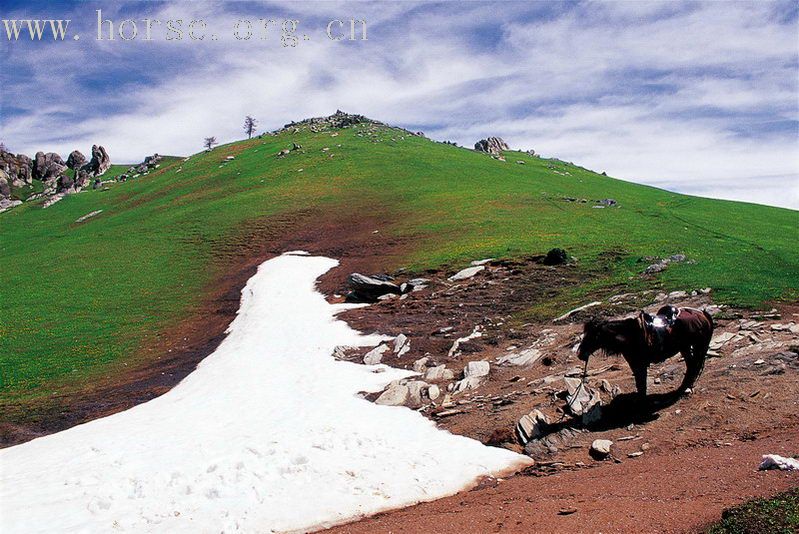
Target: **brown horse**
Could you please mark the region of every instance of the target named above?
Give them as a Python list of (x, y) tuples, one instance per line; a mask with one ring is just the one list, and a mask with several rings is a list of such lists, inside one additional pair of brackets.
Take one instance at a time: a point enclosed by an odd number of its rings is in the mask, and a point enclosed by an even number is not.
[(600, 348), (609, 354), (621, 354), (627, 362), (633, 372), (638, 393), (646, 402), (647, 378), (647, 369), (650, 364), (661, 362), (679, 353), (683, 355), (687, 368), (685, 376), (678, 390), (680, 394), (692, 387), (702, 371), (713, 331), (713, 319), (707, 312), (691, 308), (678, 309), (670, 306), (664, 306), (655, 318), (643, 312), (636, 316), (617, 320), (591, 320), (584, 325), (584, 336), (578, 348), (578, 358), (583, 361), (587, 361), (590, 355)]

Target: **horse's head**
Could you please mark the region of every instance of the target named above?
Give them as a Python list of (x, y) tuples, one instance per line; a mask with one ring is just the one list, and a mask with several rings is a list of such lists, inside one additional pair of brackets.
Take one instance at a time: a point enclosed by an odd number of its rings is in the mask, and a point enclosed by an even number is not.
[(600, 342), (601, 327), (602, 325), (601, 321), (593, 319), (585, 323), (584, 327), (583, 338), (578, 348), (577, 357), (582, 361), (587, 361), (591, 354), (592, 354), (601, 347)]

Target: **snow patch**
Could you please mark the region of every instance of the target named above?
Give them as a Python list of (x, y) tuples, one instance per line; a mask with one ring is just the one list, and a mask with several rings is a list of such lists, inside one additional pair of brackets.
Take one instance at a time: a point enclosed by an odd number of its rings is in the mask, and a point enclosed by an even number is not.
[(454, 493), (471, 484), (477, 477), (522, 465), (529, 460), (503, 449), (486, 447), (476, 441), (444, 432), (414, 410), (376, 405), (357, 397), (359, 391), (381, 391), (387, 383), (414, 373), (388, 368), (382, 373), (373, 373), (373, 368), (332, 359), (335, 346), (372, 346), (384, 337), (360, 335), (334, 316), (349, 305), (330, 305), (314, 289), (315, 279), (338, 264), (332, 259), (291, 254), (265, 261), (243, 289), (240, 309), (224, 342), (181, 383), (163, 396), (120, 413), (0, 451), (0, 529), (4, 534), (46, 532), (155, 532), (186, 533), (231, 531), (260, 532), (312, 529)]

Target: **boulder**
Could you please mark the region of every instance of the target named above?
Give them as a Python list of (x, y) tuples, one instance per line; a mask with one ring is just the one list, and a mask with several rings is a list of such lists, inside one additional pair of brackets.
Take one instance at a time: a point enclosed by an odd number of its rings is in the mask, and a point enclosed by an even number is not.
[(67, 168), (62, 159), (58, 154), (50, 152), (51, 153), (38, 152), (35, 156), (33, 163), (32, 177), (43, 182), (55, 182), (58, 178)]
[(358, 273), (351, 273), (346, 281), (351, 290), (346, 299), (351, 302), (377, 302), (380, 296), (388, 294), (401, 294), (400, 286), (390, 281), (373, 276), (368, 276)]
[(456, 394), (471, 389), (475, 389), (484, 383), (487, 377), (481, 376), (469, 376), (455, 383), (453, 390)]
[(428, 397), (431, 401), (435, 401), (440, 395), (440, 389), (437, 385), (433, 384), (428, 387), (427, 393)]
[(462, 270), (448, 278), (449, 281), (459, 281), (469, 279), (473, 277), (477, 274), (487, 268), (483, 265), (478, 265), (476, 266), (472, 266)]
[(110, 158), (103, 146), (93, 145), (92, 148), (92, 157), (90, 161), (81, 168), (93, 177), (99, 176), (105, 173), (111, 165)]
[(380, 345), (370, 351), (365, 355), (363, 359), (363, 363), (367, 365), (375, 365), (380, 363), (382, 359), (383, 355), (388, 349), (388, 345), (384, 344), (380, 344)]
[(496, 137), (489, 137), (486, 139), (482, 139), (475, 144), (475, 150), (497, 156), (501, 156), (503, 151), (510, 149), (507, 143), (502, 138)]
[(427, 364), (429, 360), (429, 357), (424, 357), (417, 360), (413, 362), (413, 370), (418, 373), (424, 373), (427, 368)]
[(592, 442), (589, 452), (592, 457), (596, 459), (603, 459), (607, 458), (610, 454), (613, 443), (611, 440), (603, 439), (597, 439)]
[(376, 404), (391, 406), (399, 406), (404, 405), (408, 402), (410, 395), (410, 391), (407, 385), (392, 383), (375, 401)]
[(550, 423), (547, 417), (536, 408), (528, 414), (522, 416), (516, 426), (516, 433), (519, 440), (522, 445), (526, 445), (530, 440), (537, 439), (543, 436), (547, 427)]
[(489, 361), (474, 361), (467, 363), (464, 369), (464, 378), (475, 377), (488, 377), (490, 370), (490, 366)]
[(79, 170), (85, 165), (87, 161), (85, 156), (81, 152), (77, 150), (73, 150), (69, 155), (66, 162), (67, 167), (74, 170)]
[(424, 376), (425, 380), (430, 381), (450, 380), (454, 379), (454, 372), (446, 368), (446, 365), (439, 365), (439, 366), (428, 368), (427, 369)]
[(409, 406), (417, 407), (424, 402), (424, 396), (427, 392), (428, 386), (426, 382), (419, 380), (410, 380), (405, 385), (408, 389), (408, 400)]
[(584, 384), (579, 378), (565, 377), (564, 380), (567, 390), (567, 409), (574, 415), (581, 416), (589, 412), (595, 405), (600, 404), (601, 399), (598, 393)]
[(7, 175), (7, 181), (9, 185), (13, 187), (21, 187), (32, 184), (32, 177), (33, 161), (28, 156), (21, 154), (15, 155), (5, 150), (0, 149), (0, 170), (4, 170)]

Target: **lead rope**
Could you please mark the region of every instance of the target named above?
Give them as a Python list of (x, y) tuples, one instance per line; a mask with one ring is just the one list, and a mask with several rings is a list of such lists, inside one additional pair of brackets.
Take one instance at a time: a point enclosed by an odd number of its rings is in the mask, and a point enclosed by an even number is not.
[(558, 422), (559, 424), (566, 416), (567, 412), (571, 409), (572, 405), (578, 396), (579, 389), (584, 389), (587, 377), (588, 367), (588, 359), (586, 359), (582, 376), (580, 384), (574, 394), (571, 400), (567, 404), (566, 408), (563, 412)]

